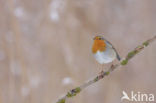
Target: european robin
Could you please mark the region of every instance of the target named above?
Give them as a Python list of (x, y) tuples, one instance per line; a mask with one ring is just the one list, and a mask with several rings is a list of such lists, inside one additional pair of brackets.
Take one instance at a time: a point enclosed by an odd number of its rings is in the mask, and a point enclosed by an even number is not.
[(106, 64), (111, 62), (115, 59), (117, 58), (120, 62), (120, 57), (118, 53), (111, 43), (104, 38), (105, 37), (99, 36), (95, 36), (94, 38), (94, 42), (92, 48), (92, 52), (94, 55), (94, 56), (98, 63), (102, 64)]

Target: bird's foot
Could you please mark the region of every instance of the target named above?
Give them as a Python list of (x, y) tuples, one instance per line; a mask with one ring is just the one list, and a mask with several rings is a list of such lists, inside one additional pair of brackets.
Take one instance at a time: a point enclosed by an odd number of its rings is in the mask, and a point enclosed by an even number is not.
[(104, 76), (104, 71), (102, 70), (99, 74), (99, 78), (103, 78)]
[(114, 68), (114, 65), (112, 63), (111, 68)]

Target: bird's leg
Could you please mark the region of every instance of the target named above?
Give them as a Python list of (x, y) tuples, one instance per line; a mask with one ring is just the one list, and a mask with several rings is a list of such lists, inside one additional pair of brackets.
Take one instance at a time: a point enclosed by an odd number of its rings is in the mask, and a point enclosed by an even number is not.
[(115, 67), (114, 66), (113, 62), (111, 65), (111, 68)]
[(114, 68), (114, 63), (112, 61), (111, 66), (111, 70), (115, 69)]
[(102, 78), (103, 78), (104, 71), (103, 70), (104, 64), (103, 64), (99, 67), (101, 67), (100, 70), (99, 77)]

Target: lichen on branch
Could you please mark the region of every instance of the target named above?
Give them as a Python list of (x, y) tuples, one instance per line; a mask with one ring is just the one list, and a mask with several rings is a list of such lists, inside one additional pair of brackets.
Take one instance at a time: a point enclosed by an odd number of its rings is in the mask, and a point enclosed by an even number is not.
[(154, 38), (149, 39), (146, 41), (142, 43), (143, 44), (136, 47), (136, 48), (128, 53), (127, 56), (118, 63), (114, 65), (113, 63), (112, 67), (111, 65), (108, 70), (104, 72), (100, 72), (99, 75), (98, 75), (89, 81), (85, 83), (80, 86), (73, 89), (68, 92), (67, 93), (67, 94), (58, 100), (57, 103), (65, 103), (66, 99), (70, 98), (77, 95), (79, 93), (84, 89), (89, 86), (104, 78), (104, 77), (109, 75), (109, 74), (120, 66), (122, 66), (126, 65), (129, 61), (131, 59), (137, 54), (141, 51), (151, 43), (155, 40), (156, 40), (156, 36), (152, 37)]

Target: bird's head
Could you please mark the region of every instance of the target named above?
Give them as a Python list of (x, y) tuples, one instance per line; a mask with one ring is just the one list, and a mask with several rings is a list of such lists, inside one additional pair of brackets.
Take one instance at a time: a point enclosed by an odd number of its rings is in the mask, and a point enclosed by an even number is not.
[(102, 52), (103, 51), (105, 51), (106, 47), (106, 45), (104, 37), (100, 36), (95, 36), (93, 39), (94, 41), (92, 49), (93, 54), (94, 52), (95, 54), (98, 50)]
[(94, 41), (99, 40), (104, 40), (104, 37), (100, 36), (95, 36), (93, 39)]

